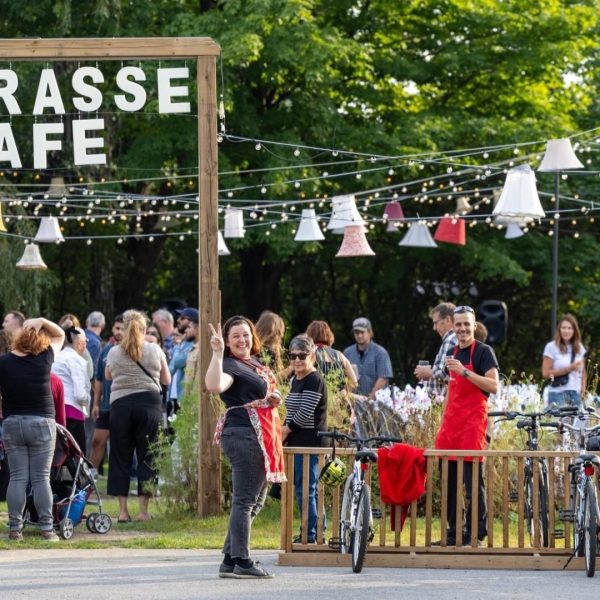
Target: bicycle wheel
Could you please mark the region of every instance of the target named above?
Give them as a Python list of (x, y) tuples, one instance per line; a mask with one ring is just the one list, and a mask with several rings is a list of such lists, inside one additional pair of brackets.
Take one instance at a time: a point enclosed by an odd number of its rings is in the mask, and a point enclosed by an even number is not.
[(588, 577), (594, 577), (596, 565), (597, 541), (597, 519), (596, 504), (597, 500), (592, 481), (588, 481), (586, 485), (584, 511), (584, 553), (585, 557), (586, 573)]
[(549, 498), (547, 476), (544, 464), (540, 470), (540, 479), (539, 483), (540, 491), (540, 516), (539, 520), (540, 534), (540, 540), (542, 547), (549, 547), (549, 542), (550, 538), (549, 531), (549, 510), (551, 510), (549, 503)]
[(355, 528), (353, 532), (352, 547), (352, 568), (355, 573), (361, 572), (367, 547), (370, 540), (371, 524), (371, 512), (370, 489), (366, 483), (362, 487), (356, 508), (355, 523)]
[(539, 514), (534, 514), (534, 500), (533, 496), (534, 490), (533, 478), (532, 475), (526, 475), (525, 484), (525, 498), (524, 517), (530, 538), (530, 544), (533, 548), (535, 542), (536, 532), (539, 531), (539, 543), (541, 547), (548, 547), (549, 534), (548, 515), (548, 494), (547, 483), (544, 474), (540, 468), (539, 481), (539, 491), (538, 504)]
[(572, 511), (573, 517), (573, 547), (575, 556), (580, 557), (584, 556), (584, 507), (583, 500), (581, 497), (578, 485), (575, 485), (575, 491), (573, 497)]
[(353, 492), (354, 476), (350, 475), (346, 480), (343, 493), (339, 526), (339, 531), (340, 553), (347, 553), (351, 552), (351, 547), (352, 537), (351, 533), (352, 507), (352, 498)]

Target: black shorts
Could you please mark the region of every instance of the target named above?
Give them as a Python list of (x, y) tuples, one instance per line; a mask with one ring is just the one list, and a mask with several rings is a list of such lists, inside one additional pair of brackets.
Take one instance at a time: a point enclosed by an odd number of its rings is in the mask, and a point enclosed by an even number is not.
[(109, 423), (110, 411), (101, 411), (98, 417), (95, 422), (95, 429), (105, 430), (109, 430)]

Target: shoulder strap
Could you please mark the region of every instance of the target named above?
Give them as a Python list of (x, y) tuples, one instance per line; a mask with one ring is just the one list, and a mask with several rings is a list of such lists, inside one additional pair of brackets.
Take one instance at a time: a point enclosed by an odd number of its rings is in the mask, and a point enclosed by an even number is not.
[(162, 388), (160, 384), (149, 372), (139, 361), (136, 361), (136, 363), (144, 372), (153, 382), (154, 384), (158, 386), (160, 392), (162, 395)]

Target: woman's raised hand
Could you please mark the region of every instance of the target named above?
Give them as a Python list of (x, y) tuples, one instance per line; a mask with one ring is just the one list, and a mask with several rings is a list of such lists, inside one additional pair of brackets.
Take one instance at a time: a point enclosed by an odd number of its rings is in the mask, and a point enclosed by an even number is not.
[(209, 326), (211, 334), (210, 342), (213, 353), (220, 355), (222, 357), (224, 353), (225, 343), (222, 334), (221, 325), (219, 322), (217, 330), (209, 322)]
[(42, 328), (43, 324), (43, 318), (39, 317), (37, 318), (31, 318), (26, 320), (23, 324), (23, 329), (32, 329), (36, 331), (36, 334)]

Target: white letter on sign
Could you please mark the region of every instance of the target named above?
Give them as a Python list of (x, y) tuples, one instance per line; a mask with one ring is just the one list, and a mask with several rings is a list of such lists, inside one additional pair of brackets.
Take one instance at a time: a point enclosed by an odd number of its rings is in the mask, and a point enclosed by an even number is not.
[(90, 84), (86, 83), (85, 79), (89, 78), (95, 83), (104, 83), (104, 77), (101, 71), (94, 67), (81, 67), (76, 70), (72, 78), (72, 86), (74, 91), (88, 98), (77, 97), (73, 97), (73, 104), (76, 109), (83, 112), (88, 111), (94, 111), (99, 109), (102, 104), (102, 92)]
[(123, 111), (134, 112), (142, 109), (146, 102), (146, 90), (140, 85), (130, 80), (130, 78), (136, 81), (146, 81), (146, 76), (143, 70), (137, 67), (130, 66), (121, 68), (117, 73), (116, 82), (118, 87), (123, 91), (133, 96), (133, 100), (129, 101), (125, 95), (119, 94), (114, 96), (114, 100), (117, 107)]
[(21, 110), (13, 94), (16, 90), (18, 86), (18, 78), (16, 73), (11, 70), (0, 70), (0, 80), (4, 81), (5, 85), (0, 88), (0, 97), (4, 102), (8, 111), (11, 115), (16, 114), (21, 114)]
[(34, 164), (34, 168), (39, 169), (47, 168), (47, 152), (51, 150), (62, 150), (62, 140), (47, 140), (47, 134), (62, 134), (64, 131), (63, 123), (35, 123), (33, 127)]
[(104, 130), (104, 118), (100, 119), (76, 120), (72, 121), (73, 133), (74, 165), (83, 165), (106, 164), (106, 154), (103, 153), (91, 154), (86, 153), (88, 149), (99, 148), (103, 148), (104, 144), (104, 139), (100, 137), (93, 137), (87, 138), (85, 133), (89, 130)]
[(44, 69), (41, 73), (35, 102), (33, 112), (34, 115), (42, 115), (45, 107), (54, 109), (55, 114), (64, 114), (65, 110), (55, 75), (53, 69)]
[(12, 168), (21, 168), (22, 164), (20, 158), (12, 130), (11, 125), (7, 123), (0, 123), (0, 163), (3, 162), (10, 161)]
[(181, 86), (171, 87), (171, 79), (180, 78), (189, 78), (189, 70), (186, 66), (182, 68), (157, 69), (157, 77), (159, 104), (159, 113), (190, 113), (190, 102), (172, 102), (172, 98), (176, 96), (188, 96), (188, 86)]

